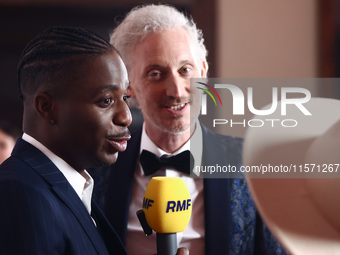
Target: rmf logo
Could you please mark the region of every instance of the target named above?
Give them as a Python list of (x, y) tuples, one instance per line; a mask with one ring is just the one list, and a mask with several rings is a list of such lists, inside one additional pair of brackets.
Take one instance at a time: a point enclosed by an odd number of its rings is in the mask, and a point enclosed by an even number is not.
[[(191, 205), (191, 199), (186, 199), (182, 201), (181, 200), (175, 201), (169, 201), (167, 202), (166, 213), (169, 213), (170, 211), (175, 212), (189, 210), (189, 208)], [(154, 200), (149, 199), (144, 197), (143, 200), (143, 208), (148, 209), (153, 206)]]
[[(287, 105), (291, 104), (296, 106), (304, 115), (312, 115), (305, 107), (303, 104), (308, 102), (311, 98), (311, 94), (310, 91), (304, 88), (292, 87), (281, 87), (281, 115), (287, 115)], [(220, 97), (215, 88), (227, 89), (231, 92), (233, 100), (233, 115), (244, 115), (245, 97), (243, 91), (238, 87), (234, 85), (228, 84), (217, 84), (213, 87), (207, 84), (200, 82), (196, 82), (205, 86), (212, 91), (216, 95), (220, 102), (222, 107), (222, 102)], [(248, 86), (247, 91), (247, 102), (248, 108), (250, 112), (256, 115), (269, 115), (275, 112), (278, 106), (278, 88), (273, 86), (272, 91), (272, 104), (270, 108), (261, 110), (255, 109), (253, 102), (253, 88)], [(206, 116), (207, 112), (207, 95), (203, 93), (201, 101), (201, 114)], [(286, 96), (290, 93), (300, 93), (306, 95), (301, 98), (289, 98)], [(216, 107), (217, 104), (215, 99), (211, 92), (206, 89), (200, 87), (196, 87), (201, 90), (202, 90), (208, 94), (213, 100)]]

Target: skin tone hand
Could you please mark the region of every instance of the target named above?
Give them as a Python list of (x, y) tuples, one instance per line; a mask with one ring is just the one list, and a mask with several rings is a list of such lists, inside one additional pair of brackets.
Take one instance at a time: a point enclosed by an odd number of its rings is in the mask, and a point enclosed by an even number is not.
[(179, 247), (177, 254), (178, 255), (189, 255), (189, 250), (186, 248), (182, 248), (184, 247), (180, 248)]
[[(189, 255), (189, 250), (187, 248), (181, 247), (182, 248), (178, 248), (177, 253), (176, 255)], [(158, 255), (156, 254), (155, 254), (153, 255)]]

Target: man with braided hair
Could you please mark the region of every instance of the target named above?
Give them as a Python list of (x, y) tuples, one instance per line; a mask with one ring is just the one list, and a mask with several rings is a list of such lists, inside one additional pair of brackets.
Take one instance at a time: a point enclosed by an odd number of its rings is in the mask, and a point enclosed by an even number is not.
[(84, 169), (104, 165), (110, 165), (116, 161), (117, 153), (125, 150), (127, 141), (130, 137), (127, 127), (131, 122), (131, 115), (126, 103), (126, 89), (129, 83), (126, 69), (117, 51), (104, 39), (82, 28), (55, 27), (45, 31), (29, 43), (24, 50), (18, 69), (18, 77), (20, 93), (23, 100), (24, 111), (23, 118), (23, 136), (18, 140), (10, 158), (0, 166), (0, 254), (9, 255), (40, 255), (75, 254), (79, 255), (110, 254), (126, 254), (124, 247), (116, 233), (95, 204), (91, 202), (93, 179)]

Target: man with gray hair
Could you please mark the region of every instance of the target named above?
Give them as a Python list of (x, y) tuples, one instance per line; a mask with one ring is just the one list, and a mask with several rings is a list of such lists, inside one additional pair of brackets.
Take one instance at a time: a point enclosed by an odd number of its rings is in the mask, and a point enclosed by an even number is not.
[[(233, 165), (238, 167), (242, 166), (242, 139), (213, 133), (199, 123), (198, 118), (200, 105), (199, 92), (190, 89), (190, 78), (206, 78), (208, 69), (207, 54), (202, 33), (193, 21), (174, 8), (166, 5), (145, 5), (133, 9), (111, 34), (111, 42), (119, 51), (127, 67), (130, 81), (129, 94), (138, 101), (144, 118), (143, 127), (133, 134), (126, 151), (120, 154), (117, 164), (113, 165), (110, 174), (100, 188), (100, 201), (107, 216), (125, 243), (129, 254), (149, 254), (156, 253), (156, 244), (155, 235), (146, 238), (135, 214), (141, 208), (144, 194), (147, 185), (153, 176), (163, 176), (182, 177), (189, 189), (192, 200), (192, 217), (186, 230), (178, 235), (178, 246), (189, 248), (190, 254), (279, 254), (284, 253), (281, 248), (267, 231), (257, 214), (246, 184), (245, 179), (213, 179), (191, 178), (187, 163), (184, 170), (168, 165), (163, 166), (154, 172), (150, 171), (153, 164), (149, 160), (149, 154), (156, 158), (177, 156), (189, 150), (197, 165), (207, 165), (216, 164), (216, 155), (221, 165)], [(201, 142), (198, 147), (190, 149), (190, 142), (194, 139)], [(124, 210), (116, 210), (118, 204)], [(190, 152), (185, 157), (189, 159)]]

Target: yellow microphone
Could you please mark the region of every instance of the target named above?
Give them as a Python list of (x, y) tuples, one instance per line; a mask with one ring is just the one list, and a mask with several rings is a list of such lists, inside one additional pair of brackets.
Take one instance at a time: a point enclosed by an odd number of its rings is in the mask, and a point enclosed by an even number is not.
[(157, 255), (175, 255), (177, 252), (177, 232), (180, 232), (184, 231), (188, 224), (191, 216), (192, 206), (190, 194), (188, 189), (183, 179), (174, 177), (153, 177), (149, 183), (146, 190), (143, 201), (143, 209), (147, 224), (153, 230), (157, 233)]

